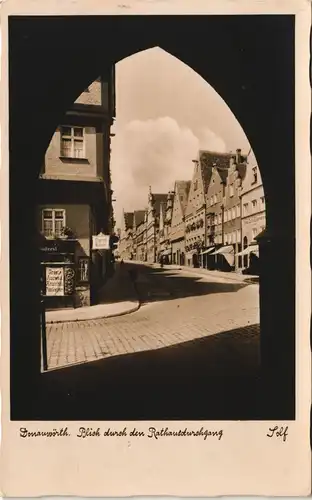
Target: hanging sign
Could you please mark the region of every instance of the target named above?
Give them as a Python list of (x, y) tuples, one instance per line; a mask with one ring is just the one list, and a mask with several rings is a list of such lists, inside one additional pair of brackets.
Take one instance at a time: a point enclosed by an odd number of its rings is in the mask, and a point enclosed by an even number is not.
[(97, 234), (99, 235), (93, 236), (92, 237), (92, 249), (95, 250), (109, 250), (110, 248), (110, 235), (106, 235), (102, 233)]
[(64, 296), (64, 267), (46, 267), (46, 296)]

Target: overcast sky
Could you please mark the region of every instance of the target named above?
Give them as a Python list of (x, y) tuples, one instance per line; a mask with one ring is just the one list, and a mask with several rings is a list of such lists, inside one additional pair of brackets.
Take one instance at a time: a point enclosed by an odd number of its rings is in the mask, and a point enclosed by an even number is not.
[(116, 135), (112, 140), (112, 152), (111, 165), (114, 196), (117, 200), (114, 204), (116, 227), (120, 226), (123, 208), (127, 211), (143, 209), (147, 203), (148, 186), (152, 185), (152, 191), (160, 193), (173, 189), (174, 181), (191, 179), (193, 170), (192, 159), (196, 158), (199, 148), (222, 152), (234, 150), (240, 148), (248, 153), (249, 143), (240, 125), (224, 101), (209, 84), (190, 68), (176, 58), (159, 48), (154, 48), (139, 53), (120, 61), (116, 66), (116, 121), (112, 130)]

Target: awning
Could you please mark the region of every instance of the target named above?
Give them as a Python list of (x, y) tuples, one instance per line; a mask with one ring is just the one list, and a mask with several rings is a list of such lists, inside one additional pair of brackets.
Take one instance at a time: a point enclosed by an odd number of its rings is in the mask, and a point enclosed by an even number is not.
[(227, 245), (229, 246), (224, 246), (215, 251), (216, 252), (211, 253), (211, 255), (224, 254), (222, 255), (229, 254), (233, 254), (234, 252), (233, 246), (231, 245)]
[(247, 255), (250, 253), (254, 253), (255, 255), (259, 256), (259, 246), (256, 244), (254, 244), (249, 246), (242, 251), (237, 253), (236, 255), (238, 256), (242, 256)]
[(216, 247), (212, 247), (208, 249), (202, 252), (201, 251), (201, 255), (204, 255), (212, 252), (215, 248)]
[(161, 255), (170, 255), (171, 253), (171, 249), (167, 249), (163, 251)]

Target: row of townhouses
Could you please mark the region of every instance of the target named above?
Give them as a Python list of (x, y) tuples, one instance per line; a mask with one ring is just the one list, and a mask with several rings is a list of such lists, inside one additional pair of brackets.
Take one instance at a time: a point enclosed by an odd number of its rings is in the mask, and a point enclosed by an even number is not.
[(99, 290), (113, 270), (112, 255), (112, 248), (96, 250), (93, 244), (93, 237), (100, 234), (108, 236), (113, 234), (114, 226), (110, 169), (111, 129), (115, 115), (115, 76), (114, 67), (103, 69), (102, 75), (87, 88), (77, 99), (56, 130), (47, 149), (39, 178), (38, 195), (38, 229), (42, 278), (42, 292), (46, 308), (80, 307), (97, 303)]
[(264, 192), (260, 172), (252, 150), (244, 156), (239, 148), (235, 153), (219, 153), (208, 151), (199, 151), (198, 157), (194, 162), (193, 180), (176, 181), (172, 191), (164, 194), (153, 193), (150, 186), (146, 208), (132, 212), (124, 212), (120, 231), (119, 256), (125, 260), (135, 260), (151, 263), (160, 262), (170, 264), (226, 270), (246, 270), (257, 273), (259, 253), (256, 237), (265, 229), (266, 219)]

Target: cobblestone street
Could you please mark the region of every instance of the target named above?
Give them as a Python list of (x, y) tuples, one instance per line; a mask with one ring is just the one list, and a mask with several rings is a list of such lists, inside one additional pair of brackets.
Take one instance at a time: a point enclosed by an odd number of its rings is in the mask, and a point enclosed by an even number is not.
[[(240, 338), (240, 343), (248, 342), (259, 334), (258, 285), (247, 285), (219, 278), (206, 276), (202, 277), (177, 270), (165, 270), (148, 266), (136, 265), (133, 267), (138, 270), (137, 286), (142, 305), (139, 311), (125, 316), (103, 319), (51, 324), (47, 325), (48, 353), (48, 365), (50, 369), (63, 367), (77, 363), (83, 363), (109, 357), (168, 347), (211, 336), (225, 331), (236, 330), (235, 336)], [(241, 328), (245, 329), (240, 333)]]
[(49, 370), (42, 374), (42, 385), (40, 391), (40, 402), (34, 410), (34, 419), (77, 420), (135, 420), (198, 419), (227, 420), (260, 418), (262, 409), (259, 346), (259, 323), (258, 286), (215, 276), (200, 276), (196, 273), (137, 264), (125, 264), (125, 269), (136, 272), (136, 288), (142, 305), (137, 312), (118, 317), (90, 321), (48, 324), (48, 344)]

